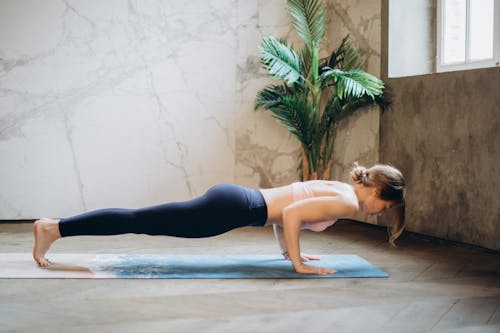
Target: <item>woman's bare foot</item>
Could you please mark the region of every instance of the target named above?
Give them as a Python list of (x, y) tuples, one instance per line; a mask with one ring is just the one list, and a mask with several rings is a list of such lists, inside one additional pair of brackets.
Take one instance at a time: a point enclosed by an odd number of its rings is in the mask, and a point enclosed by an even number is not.
[(59, 220), (49, 219), (44, 218), (37, 220), (34, 224), (34, 234), (35, 240), (34, 244), (33, 255), (34, 259), (40, 267), (46, 267), (50, 265), (50, 261), (45, 258), (46, 253), (54, 241), (61, 237), (58, 224)]

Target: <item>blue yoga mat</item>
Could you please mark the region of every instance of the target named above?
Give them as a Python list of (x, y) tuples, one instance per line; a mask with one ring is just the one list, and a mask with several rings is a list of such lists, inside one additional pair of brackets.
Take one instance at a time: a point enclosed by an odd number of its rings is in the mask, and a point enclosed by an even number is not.
[(300, 274), (294, 272), (290, 261), (284, 260), (279, 256), (273, 255), (181, 255), (155, 254), (128, 254), (124, 255), (110, 254), (95, 255), (88, 267), (98, 276), (100, 272), (104, 272), (107, 278), (144, 278), (157, 279), (165, 278), (174, 279), (178, 278), (199, 279), (252, 279), (305, 278), (350, 278), (385, 277), (389, 275), (357, 255), (322, 255), (320, 261), (312, 261), (307, 264), (318, 266), (327, 267), (337, 270), (336, 274), (323, 276)]

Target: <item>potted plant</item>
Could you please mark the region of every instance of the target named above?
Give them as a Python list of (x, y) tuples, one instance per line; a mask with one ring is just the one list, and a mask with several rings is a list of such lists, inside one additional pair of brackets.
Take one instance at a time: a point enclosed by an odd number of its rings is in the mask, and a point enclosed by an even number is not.
[(325, 35), (326, 25), (325, 17), (326, 9), (322, 0), (287, 0), (287, 6), (295, 30), (304, 43), (303, 49), (296, 49), (286, 41), (270, 36), (263, 39), (261, 43), (261, 62), (271, 76), (284, 82), (268, 85), (257, 93), (255, 108), (261, 108), (272, 112), (275, 117), (288, 128), (289, 132), (298, 139), (301, 144), (298, 169), (301, 180), (328, 179), (333, 162), (333, 150), (336, 131), (339, 121), (363, 107), (376, 103), (384, 109), (387, 104), (383, 94), (384, 83), (374, 76), (362, 70), (362, 60), (356, 49), (349, 41), (349, 36), (345, 37), (338, 48), (332, 51), (329, 57), (319, 58), (320, 45)]

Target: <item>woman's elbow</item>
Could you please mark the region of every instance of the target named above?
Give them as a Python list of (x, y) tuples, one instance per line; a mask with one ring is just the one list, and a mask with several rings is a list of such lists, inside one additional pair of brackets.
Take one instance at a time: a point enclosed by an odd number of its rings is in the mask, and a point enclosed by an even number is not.
[(283, 226), (287, 225), (291, 225), (300, 224), (300, 218), (297, 213), (297, 210), (292, 207), (286, 207), (282, 210)]

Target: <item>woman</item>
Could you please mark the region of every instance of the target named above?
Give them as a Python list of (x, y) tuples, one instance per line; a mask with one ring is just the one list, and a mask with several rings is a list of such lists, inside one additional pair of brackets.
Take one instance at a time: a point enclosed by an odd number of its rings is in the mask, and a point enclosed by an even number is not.
[[(227, 184), (217, 185), (208, 190), (203, 196), (184, 202), (169, 203), (138, 209), (103, 209), (59, 220), (47, 219), (37, 220), (34, 225), (35, 242), (33, 256), (40, 267), (46, 267), (51, 264), (44, 256), (54, 241), (62, 237), (85, 235), (112, 235), (130, 233), (195, 238), (215, 236), (236, 228), (247, 226), (266, 226), (273, 225), (274, 231), (285, 259), (291, 260), (295, 271), (299, 273), (326, 275), (336, 273), (331, 269), (306, 265), (303, 261), (316, 258), (300, 254), (299, 237), (301, 228), (320, 232), (336, 222), (340, 218), (349, 218), (359, 211), (369, 214), (381, 214), (384, 210), (399, 205), (404, 212), (405, 190), (404, 178), (399, 170), (387, 165), (375, 165), (368, 169), (356, 164), (351, 172), (354, 185), (336, 181), (317, 180), (295, 183), (282, 187), (254, 190), (239, 186)], [(402, 232), (404, 227), (404, 213), (397, 223), (393, 226), (389, 241), (392, 245)]]

